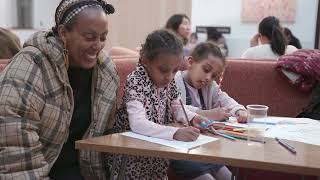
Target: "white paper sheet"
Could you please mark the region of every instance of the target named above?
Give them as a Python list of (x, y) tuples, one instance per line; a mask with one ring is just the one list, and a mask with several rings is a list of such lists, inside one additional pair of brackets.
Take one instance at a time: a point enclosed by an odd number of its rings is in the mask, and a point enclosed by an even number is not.
[(138, 139), (148, 141), (154, 143), (179, 149), (184, 149), (186, 150), (191, 149), (210, 142), (218, 140), (218, 139), (213, 137), (202, 135), (200, 135), (196, 141), (191, 142), (187, 142), (172, 140), (158, 139), (160, 138), (151, 137), (135, 133), (130, 131), (131, 132), (125, 132), (120, 134), (126, 136), (127, 136)]
[[(320, 121), (315, 120), (307, 118), (300, 118), (280, 117), (268, 117), (264, 119), (268, 124), (266, 125), (267, 131), (266, 129), (265, 136), (268, 137), (273, 138), (277, 137), (281, 139), (283, 139), (301, 142), (309, 144), (318, 145), (320, 145)], [(229, 123), (225, 123), (229, 125), (241, 126), (245, 128), (248, 125), (244, 124), (236, 123), (236, 119), (229, 119)], [(257, 123), (265, 121), (262, 119), (257, 119), (255, 120)]]
[(281, 122), (271, 128), (267, 131), (266, 130), (265, 136), (273, 138), (278, 137), (278, 138), (307, 143), (307, 144), (320, 145), (320, 123), (319, 121), (306, 118), (285, 118), (285, 123), (281, 123)]

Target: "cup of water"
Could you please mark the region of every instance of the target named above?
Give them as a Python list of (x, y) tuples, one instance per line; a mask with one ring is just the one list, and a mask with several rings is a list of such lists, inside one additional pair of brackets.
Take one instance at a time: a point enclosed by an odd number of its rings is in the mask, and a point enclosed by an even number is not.
[(247, 105), (248, 118), (247, 119), (247, 144), (250, 145), (263, 145), (265, 142), (264, 135), (265, 137), (266, 124), (266, 120), (268, 108), (268, 106), (262, 105), (252, 104), (254, 105)]

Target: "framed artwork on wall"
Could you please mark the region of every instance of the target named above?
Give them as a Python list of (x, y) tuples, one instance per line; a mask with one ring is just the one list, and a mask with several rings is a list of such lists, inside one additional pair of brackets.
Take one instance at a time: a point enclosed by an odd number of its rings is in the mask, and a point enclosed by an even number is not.
[(288, 23), (293, 23), (295, 22), (296, 14), (296, 0), (242, 0), (241, 19), (242, 22), (247, 23), (257, 23), (261, 21), (264, 17), (271, 16), (275, 16), (280, 19), (281, 22)]

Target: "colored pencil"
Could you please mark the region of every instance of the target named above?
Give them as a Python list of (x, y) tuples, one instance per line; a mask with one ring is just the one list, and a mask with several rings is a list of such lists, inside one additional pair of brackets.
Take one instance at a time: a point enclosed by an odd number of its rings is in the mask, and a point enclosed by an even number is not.
[(277, 125), (277, 123), (269, 122), (262, 122), (258, 121), (254, 121), (251, 123), (259, 124), (272, 125)]
[[(245, 133), (234, 132), (232, 131), (220, 130), (220, 132), (221, 132), (230, 136), (231, 136), (235, 138), (246, 140), (248, 137), (249, 136)], [(256, 137), (251, 137), (250, 140), (257, 142), (266, 143), (264, 140), (257, 139)]]
[(291, 153), (296, 154), (297, 153), (294, 147), (293, 147), (283, 140), (276, 137), (275, 136), (275, 140), (282, 146), (291, 152)]
[(231, 140), (235, 140), (234, 141), (237, 139), (233, 137), (225, 134), (217, 131), (215, 130), (213, 129), (215, 128), (209, 127), (206, 129), (213, 134), (221, 136)]
[(247, 130), (244, 128), (234, 128), (233, 131), (240, 132), (245, 132)]

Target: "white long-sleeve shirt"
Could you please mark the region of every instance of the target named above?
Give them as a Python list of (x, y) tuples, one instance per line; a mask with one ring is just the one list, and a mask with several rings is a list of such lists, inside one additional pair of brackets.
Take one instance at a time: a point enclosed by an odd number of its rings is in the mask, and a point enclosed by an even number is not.
[[(147, 120), (146, 116), (146, 112), (144, 107), (142, 103), (138, 101), (134, 100), (126, 103), (130, 127), (133, 132), (153, 137), (155, 137), (163, 139), (173, 140), (173, 137), (176, 132), (176, 131), (180, 128), (163, 125), (158, 124), (151, 121)], [(185, 116), (181, 106), (179, 100), (176, 100), (171, 103), (172, 108), (172, 112), (174, 117), (176, 121), (181, 122), (185, 124), (187, 124)], [(197, 109), (187, 106), (185, 106), (186, 113), (188, 117), (189, 121), (191, 121), (196, 114), (194, 111)]]

